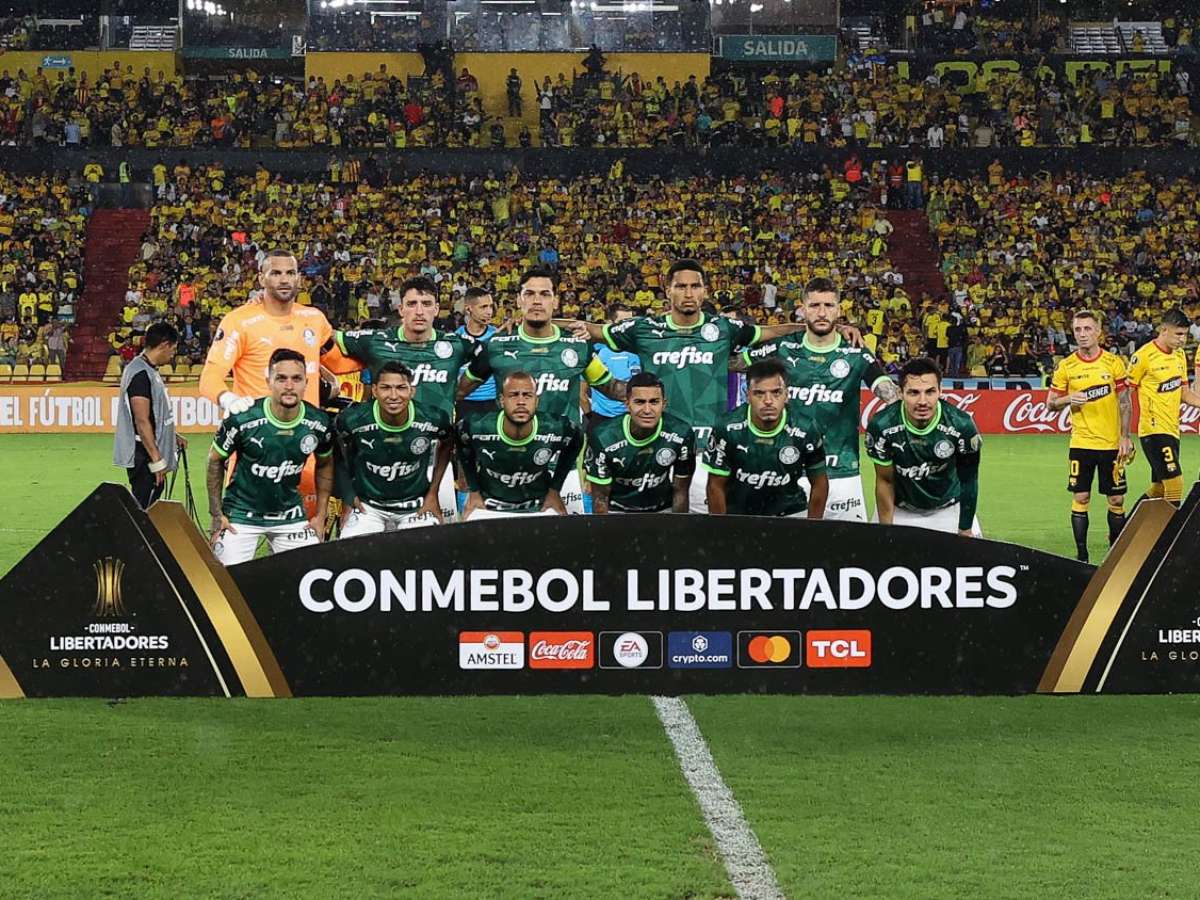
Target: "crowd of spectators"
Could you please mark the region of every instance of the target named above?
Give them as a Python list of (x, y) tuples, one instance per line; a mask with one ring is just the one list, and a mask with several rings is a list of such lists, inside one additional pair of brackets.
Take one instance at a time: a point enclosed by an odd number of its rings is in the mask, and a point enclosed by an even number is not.
[[(383, 63), (376, 72), (336, 79), (279, 80), (248, 70), (219, 82), (134, 72), (132, 65), (115, 65), (94, 81), (72, 72), (11, 72), (0, 64), (0, 143), (83, 146), (377, 149), (542, 146), (586, 147), (823, 146), (834, 147), (1197, 146), (1197, 96), (1186, 70), (1112, 73), (1096, 70), (1079, 73), (1074, 83), (1042, 73), (998, 72), (964, 86), (951, 74), (908, 80), (894, 67), (870, 63), (827, 71), (755, 72), (733, 69), (671, 82), (618, 71), (544, 78), (541, 83), (505, 83), (506, 109), (484, 109), (479, 80), (465, 68), (450, 78), (439, 68), (422, 77), (396, 78)], [(537, 110), (536, 123), (520, 117), (529, 104)]]
[(1138, 172), (1108, 181), (1077, 173), (1014, 179), (997, 163), (970, 179), (929, 179), (927, 213), (940, 257), (945, 293), (911, 293), (889, 253), (894, 228), (888, 217), (887, 168), (871, 165), (853, 185), (839, 168), (785, 175), (766, 171), (755, 179), (629, 179), (621, 170), (568, 182), (507, 171), (476, 177), (416, 176), (391, 184), (285, 181), (265, 171), (214, 192), (214, 171), (182, 167), (170, 174), (131, 276), (123, 320), (110, 337), (114, 351), (130, 357), (146, 324), (165, 315), (182, 330), (181, 357), (198, 364), (221, 315), (256, 296), (257, 261), (267, 248), (294, 246), (307, 281), (299, 301), (320, 306), (338, 326), (351, 327), (389, 316), (403, 278), (421, 272), (442, 285), (445, 328), (457, 325), (467, 287), (486, 286), (498, 297), (498, 321), (512, 314), (516, 274), (535, 262), (557, 270), (563, 315), (600, 320), (615, 302), (640, 311), (662, 311), (661, 275), (666, 259), (686, 254), (706, 261), (714, 310), (771, 324), (793, 320), (803, 283), (820, 274), (839, 282), (845, 319), (858, 324), (886, 367), (894, 371), (912, 356), (933, 352), (952, 374), (1041, 376), (1070, 348), (1069, 317), (1073, 309), (1092, 308), (1105, 320), (1111, 349), (1127, 354), (1150, 337), (1162, 308), (1177, 305), (1197, 317), (1196, 337), (1200, 337), (1200, 252), (1186, 239), (1200, 224), (1199, 184), (1188, 178), (1163, 179)]
[(0, 50), (49, 50), (54, 51), (79, 50), (99, 45), (99, 20), (97, 16), (86, 16), (67, 22), (52, 24), (38, 21), (34, 16), (0, 17)]
[(0, 365), (37, 364), (64, 364), (69, 326), (75, 319), (75, 309), (82, 292), (83, 248), (86, 218), (90, 211), (88, 190), (78, 177), (0, 175)]

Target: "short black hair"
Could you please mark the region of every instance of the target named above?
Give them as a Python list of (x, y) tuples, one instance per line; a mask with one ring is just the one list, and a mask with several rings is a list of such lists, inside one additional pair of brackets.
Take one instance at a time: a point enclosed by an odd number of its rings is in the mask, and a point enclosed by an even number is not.
[(1177, 327), (1188, 328), (1192, 323), (1183, 312), (1177, 308), (1172, 307), (1165, 312), (1160, 320), (1160, 327)]
[(899, 384), (902, 389), (908, 377), (918, 377), (931, 374), (936, 376), (939, 385), (943, 376), (942, 370), (936, 361), (928, 357), (915, 357), (905, 362), (899, 373)]
[(499, 387), (499, 393), (502, 394), (510, 381), (522, 379), (528, 380), (536, 386), (536, 380), (530, 372), (523, 370), (515, 370), (504, 376)]
[(375, 374), (374, 382), (378, 383), (385, 374), (393, 374), (401, 376), (408, 380), (411, 385), (413, 377), (412, 370), (404, 364), (395, 360), (384, 363)]
[(666, 279), (667, 286), (670, 286), (676, 273), (682, 271), (692, 271), (699, 274), (702, 283), (707, 283), (706, 275), (701, 263), (694, 259), (688, 258), (683, 258), (675, 261), (668, 269)]
[(748, 387), (759, 381), (777, 377), (782, 378), (787, 384), (787, 369), (784, 363), (776, 357), (771, 357), (754, 362), (746, 371)]
[(177, 329), (167, 322), (162, 321), (152, 324), (146, 331), (144, 339), (144, 349), (151, 349), (166, 344), (179, 344), (179, 334)]
[(633, 313), (632, 307), (623, 302), (615, 302), (608, 307), (607, 313), (607, 317), (610, 322), (615, 322), (617, 318), (617, 314), (623, 311)]
[(473, 302), (482, 298), (492, 296), (492, 292), (486, 288), (480, 287), (469, 287), (464, 294), (464, 301), (468, 304), (473, 304)]
[(556, 289), (557, 285), (554, 272), (550, 268), (543, 266), (535, 266), (523, 272), (518, 281), (518, 289), (522, 289), (528, 281), (534, 278), (546, 278), (550, 280), (552, 285), (552, 289)]
[(631, 395), (632, 391), (637, 388), (656, 388), (660, 390), (665, 398), (665, 387), (662, 380), (656, 375), (650, 372), (642, 371), (633, 375), (627, 382), (627, 396)]
[(429, 276), (419, 275), (405, 279), (400, 286), (400, 296), (402, 300), (409, 291), (414, 290), (420, 293), (429, 294), (437, 298), (439, 294), (438, 286)]
[(838, 290), (833, 281), (826, 277), (818, 276), (810, 279), (806, 284), (804, 291), (805, 295), (816, 293), (832, 293), (837, 294)]
[(307, 364), (304, 356), (297, 351), (289, 348), (279, 348), (273, 351), (269, 359), (268, 371), (273, 370), (277, 364), (286, 361), (292, 361), (300, 363), (307, 374)]

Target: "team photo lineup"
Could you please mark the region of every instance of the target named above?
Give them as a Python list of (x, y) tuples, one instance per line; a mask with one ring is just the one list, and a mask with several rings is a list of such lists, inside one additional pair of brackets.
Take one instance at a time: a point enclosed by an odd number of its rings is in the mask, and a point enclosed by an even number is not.
[(1200, 877), (1194, 846), (1200, 658), (1200, 0), (0, 0), (0, 494), (7, 500), (0, 528), (0, 894), (7, 897), (292, 897), (705, 900), (1192, 897)]
[[(469, 321), (452, 334), (435, 328), (443, 313), (436, 283), (419, 275), (400, 284), (396, 325), (336, 332), (319, 310), (294, 304), (302, 282), (295, 255), (281, 248), (262, 253), (261, 296), (221, 320), (202, 377), (201, 386), (226, 414), (208, 459), (213, 548), (226, 565), (252, 559), (262, 535), (276, 551), (318, 542), (325, 537), (331, 497), (344, 503), (340, 538), (448, 522), (584, 512), (584, 495), (591, 514), (686, 512), (868, 521), (859, 460), (860, 390), (867, 387), (883, 404), (866, 425), (866, 457), (875, 468), (874, 520), (980, 536), (978, 475), (983, 441), (971, 417), (940, 397), (943, 372), (933, 357), (912, 357), (892, 380), (841, 313), (837, 286), (826, 277), (807, 283), (796, 324), (764, 326), (717, 314), (709, 301), (703, 265), (693, 259), (671, 263), (665, 277), (668, 313), (639, 317), (617, 307), (606, 324), (556, 319), (555, 273), (543, 267), (526, 270), (517, 281), (516, 318), (495, 329), (495, 298), (478, 287), (465, 293)], [(1092, 311), (1080, 308), (1070, 319), (1077, 350), (1056, 364), (1047, 397), (1051, 409), (1071, 408), (1070, 522), (1081, 560), (1087, 561), (1088, 512), (1093, 482), (1106, 499), (1109, 542), (1115, 542), (1125, 521), (1125, 469), (1136, 456), (1131, 436), (1134, 392), (1140, 399), (1139, 443), (1153, 476), (1148, 495), (1179, 503), (1184, 489), (1178, 449), (1181, 404), (1200, 406), (1190, 387), (1184, 348), (1191, 324), (1183, 313), (1169, 308), (1158, 323), (1158, 335), (1126, 361), (1101, 347), (1100, 321)], [(316, 402), (322, 373), (366, 372), (373, 396), (330, 416)], [(632, 375), (621, 380), (604, 364), (605, 351), (633, 355)], [(746, 403), (728, 411), (728, 373), (744, 372)], [(581, 411), (588, 390), (609, 402), (613, 415)]]

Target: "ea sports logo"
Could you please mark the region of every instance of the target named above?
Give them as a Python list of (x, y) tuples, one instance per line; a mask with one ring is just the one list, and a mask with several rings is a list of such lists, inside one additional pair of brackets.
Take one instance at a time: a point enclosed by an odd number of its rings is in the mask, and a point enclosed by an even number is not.
[(622, 633), (616, 640), (613, 650), (614, 658), (624, 668), (635, 668), (640, 666), (647, 660), (649, 653), (649, 644), (642, 635), (635, 633)]

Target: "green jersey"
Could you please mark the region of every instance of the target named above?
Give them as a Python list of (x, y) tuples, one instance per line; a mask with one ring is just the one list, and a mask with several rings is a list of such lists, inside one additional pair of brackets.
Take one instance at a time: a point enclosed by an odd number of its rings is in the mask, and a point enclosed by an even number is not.
[(807, 335), (773, 340), (744, 353), (747, 364), (770, 357), (778, 357), (788, 367), (789, 400), (808, 406), (811, 415), (822, 426), (829, 478), (857, 477), (860, 473), (859, 460), (860, 386), (865, 384), (871, 389), (889, 377), (869, 350), (848, 346), (838, 334), (835, 345), (827, 348), (815, 348), (809, 344)]
[(634, 438), (630, 429), (630, 416), (626, 414), (596, 427), (588, 437), (585, 459), (585, 471), (589, 482), (610, 486), (609, 502), (612, 509), (624, 512), (660, 512), (672, 509), (673, 491), (673, 477), (690, 477), (695, 468), (695, 438), (693, 430), (682, 420), (671, 415), (664, 415), (655, 432), (643, 439)]
[(270, 397), (257, 400), (247, 411), (226, 417), (218, 428), (213, 445), (214, 451), (224, 459), (237, 452), (232, 477), (223, 495), (222, 511), (231, 523), (263, 526), (306, 519), (298, 485), (308, 457), (314, 454), (322, 458), (329, 456), (333, 451), (332, 424), (328, 414), (301, 402), (300, 415), (289, 422), (282, 422), (272, 413)]
[(902, 402), (895, 403), (878, 412), (867, 425), (867, 456), (879, 466), (894, 466), (895, 503), (899, 507), (915, 511), (932, 511), (965, 500), (969, 502), (971, 515), (963, 528), (969, 527), (974, 510), (981, 446), (981, 438), (973, 418), (942, 399), (931, 422), (919, 430), (908, 419)]
[(406, 423), (401, 426), (390, 426), (381, 419), (378, 400), (356, 404), (342, 411), (335, 420), (334, 426), (342, 451), (342, 464), (349, 472), (356, 496), (367, 504), (390, 512), (418, 509), (430, 487), (429, 472), (439, 441), (450, 438), (450, 424), (442, 419), (432, 423), (418, 413), (415, 404), (410, 403)]
[(521, 326), (512, 334), (494, 334), (486, 343), (477, 342), (475, 356), (467, 370), (468, 378), (482, 383), (491, 375), (495, 376), (497, 391), (502, 390), (504, 378), (514, 371), (525, 371), (533, 377), (539, 398), (538, 412), (548, 417), (566, 417), (577, 425), (581, 422), (580, 401), (581, 379), (595, 388), (612, 381), (613, 375), (596, 355), (593, 345), (588, 341), (563, 333), (556, 325), (553, 336), (542, 338), (529, 337)]
[(697, 324), (687, 327), (677, 326), (669, 314), (665, 316), (631, 318), (614, 325), (604, 325), (604, 338), (614, 351), (632, 352), (639, 355), (643, 371), (655, 374), (663, 381), (669, 408), (694, 429), (709, 429), (726, 414), (728, 406), (728, 365), (732, 353), (757, 343), (761, 333), (758, 326), (741, 324), (722, 316), (712, 317), (702, 313)]
[(563, 416), (535, 415), (531, 434), (517, 442), (503, 432), (504, 415), (502, 411), (496, 414), (489, 413), (465, 418), (458, 423), (456, 433), (459, 458), (469, 491), (481, 493), (489, 509), (517, 511), (538, 511), (549, 490), (560, 491), (568, 473), (573, 470), (583, 440), (579, 427)]
[(424, 415), (436, 421), (452, 422), (455, 394), (460, 370), (474, 352), (474, 341), (459, 334), (433, 332), (431, 339), (420, 342), (406, 341), (402, 327), (394, 329), (371, 329), (335, 332), (334, 338), (342, 353), (363, 364), (370, 372), (372, 380), (376, 380), (380, 366), (388, 362), (401, 362), (413, 371), (414, 401)]
[(711, 473), (729, 478), (726, 490), (727, 511), (731, 514), (787, 516), (807, 511), (808, 498), (799, 480), (806, 476), (811, 479), (826, 472), (825, 450), (821, 436), (803, 405), (789, 401), (779, 423), (769, 432), (760, 430), (752, 424), (749, 404), (744, 404), (730, 413), (714, 427), (702, 465)]

